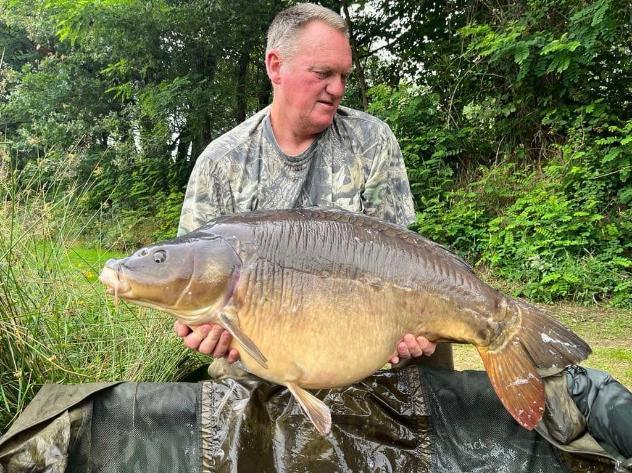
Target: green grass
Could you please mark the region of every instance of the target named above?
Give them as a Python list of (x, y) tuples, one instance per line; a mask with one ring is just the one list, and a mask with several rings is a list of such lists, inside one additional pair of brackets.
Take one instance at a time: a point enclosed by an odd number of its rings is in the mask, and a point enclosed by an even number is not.
[(608, 347), (604, 347), (594, 346), (593, 355), (581, 365), (606, 371), (627, 387), (632, 390), (632, 348)]
[(101, 269), (106, 261), (111, 258), (120, 258), (127, 255), (122, 252), (96, 247), (85, 246), (79, 242), (67, 248), (55, 248), (53, 244), (49, 241), (37, 242), (37, 251), (43, 254), (55, 254), (55, 264), (58, 270), (82, 276), (89, 282), (96, 282)]
[(201, 360), (193, 356), (172, 333), (172, 318), (162, 313), (124, 304), (114, 306), (112, 297), (106, 295), (103, 285), (96, 279), (104, 262), (119, 253), (83, 246), (78, 236), (92, 218), (80, 214), (74, 205), (78, 196), (68, 192), (63, 197), (51, 199), (49, 195), (38, 194), (25, 196), (16, 193), (4, 179), (0, 184), (0, 435), (45, 383), (83, 383), (117, 380), (150, 381), (160, 382), (176, 380), (199, 365)]
[(114, 306), (110, 296), (106, 296), (102, 284), (97, 281), (98, 269), (112, 253), (76, 247), (67, 252), (57, 248), (53, 257), (48, 252), (20, 253), (3, 275), (7, 276), (0, 289), (0, 400), (0, 432), (21, 411), (42, 384), (50, 382), (61, 383), (81, 383), (114, 380), (157, 381), (168, 381), (177, 379), (195, 366), (179, 340), (172, 333), (172, 318), (164, 314), (124, 304)]

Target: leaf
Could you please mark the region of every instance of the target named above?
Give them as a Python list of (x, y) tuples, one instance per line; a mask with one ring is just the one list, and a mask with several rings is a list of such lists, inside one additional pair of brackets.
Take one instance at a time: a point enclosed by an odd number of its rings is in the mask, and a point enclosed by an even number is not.
[(518, 64), (522, 64), (529, 56), (530, 53), (529, 48), (525, 43), (522, 42), (517, 44), (514, 50), (514, 62)]
[(576, 40), (572, 41), (566, 41), (566, 33), (558, 40), (553, 40), (540, 51), (540, 55), (544, 56), (555, 52), (564, 51), (574, 52), (581, 44), (582, 43)]
[(617, 137), (609, 136), (611, 137), (602, 138), (595, 140), (595, 143), (601, 145), (608, 145), (614, 143), (618, 141), (618, 139)]
[(597, 2), (598, 7), (595, 13), (591, 22), (592, 27), (596, 26), (602, 22), (607, 11), (610, 6), (608, 1), (603, 1), (601, 2)]
[(555, 272), (547, 274), (543, 278), (542, 276), (541, 282), (542, 284), (546, 284), (552, 282), (558, 281), (561, 277), (560, 273)]
[(622, 150), (621, 149), (621, 148), (616, 147), (618, 148), (612, 148), (602, 159), (602, 163), (606, 163), (611, 161), (615, 159), (620, 155)]
[(558, 65), (557, 69), (556, 69), (558, 73), (562, 73), (563, 71), (567, 70), (569, 66), (571, 61), (570, 57), (565, 57), (562, 62)]
[(570, 283), (575, 284), (579, 283), (581, 280), (576, 274), (565, 272), (562, 277), (564, 280)]
[(625, 268), (631, 268), (632, 266), (632, 260), (627, 258), (614, 256), (612, 259), (612, 263), (613, 263), (618, 266)]
[(618, 196), (620, 202), (626, 205), (629, 205), (632, 201), (632, 186), (629, 186), (619, 191)]

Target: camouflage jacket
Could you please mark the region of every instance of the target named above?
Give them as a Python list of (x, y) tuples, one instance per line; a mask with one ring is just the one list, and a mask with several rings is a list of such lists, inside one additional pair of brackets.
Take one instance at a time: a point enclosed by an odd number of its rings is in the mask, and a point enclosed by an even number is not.
[(331, 126), (318, 136), (306, 151), (296, 156), (288, 156), (279, 148), (272, 131), (268, 107), (209, 144), (197, 161), (189, 181), (182, 210), (178, 235), (188, 233), (219, 215), (265, 209), (332, 206), (373, 216), (392, 222), (407, 225), (415, 218), (412, 197), (400, 148), (390, 128), (382, 121), (365, 113), (340, 106)]

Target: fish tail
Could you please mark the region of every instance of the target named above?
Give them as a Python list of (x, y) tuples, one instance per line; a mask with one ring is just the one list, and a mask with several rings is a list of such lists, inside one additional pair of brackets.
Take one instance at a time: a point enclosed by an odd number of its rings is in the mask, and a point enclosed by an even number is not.
[(524, 301), (509, 301), (508, 309), (517, 321), (516, 329), (507, 329), (506, 334), (488, 346), (477, 346), (492, 385), (504, 406), (519, 424), (530, 430), (534, 428), (542, 418), (545, 404), (544, 386), (537, 369), (560, 368), (583, 361), (591, 352), (590, 347), (578, 336), (540, 309)]

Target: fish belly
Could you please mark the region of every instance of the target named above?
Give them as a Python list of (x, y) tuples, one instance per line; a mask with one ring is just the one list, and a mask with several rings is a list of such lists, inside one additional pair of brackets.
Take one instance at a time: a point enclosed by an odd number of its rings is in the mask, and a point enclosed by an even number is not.
[(295, 383), (305, 388), (327, 388), (349, 385), (368, 376), (383, 366), (394, 353), (396, 344), (405, 333), (421, 333), (423, 326), (423, 310), (414, 302), (419, 300), (418, 295), (387, 285), (368, 285), (364, 282), (321, 277), (314, 275), (299, 274), (300, 283), (295, 281), (300, 290), (293, 291), (287, 284), (283, 289), (277, 288), (249, 304), (239, 315), (240, 323), (267, 359), (268, 368), (264, 368), (241, 349), (242, 359), (249, 372), (278, 384)]

